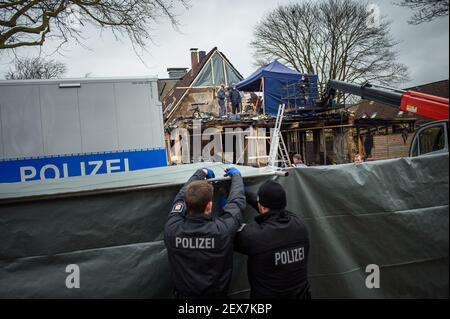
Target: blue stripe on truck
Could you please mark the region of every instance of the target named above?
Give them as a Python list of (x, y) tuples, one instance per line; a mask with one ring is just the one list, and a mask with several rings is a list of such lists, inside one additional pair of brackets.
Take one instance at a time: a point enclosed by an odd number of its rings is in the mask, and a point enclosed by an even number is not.
[(58, 156), (41, 158), (0, 161), (0, 183), (60, 178), (75, 176), (104, 174), (166, 166), (166, 149), (154, 149), (152, 150), (122, 151), (109, 153), (79, 155), (69, 156)]

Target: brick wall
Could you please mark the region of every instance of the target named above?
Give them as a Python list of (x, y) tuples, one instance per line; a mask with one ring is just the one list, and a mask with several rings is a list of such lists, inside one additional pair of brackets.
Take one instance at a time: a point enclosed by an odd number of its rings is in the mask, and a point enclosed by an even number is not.
[(405, 144), (401, 134), (378, 135), (373, 137), (374, 142), (374, 146), (372, 152), (372, 156), (374, 160), (394, 158), (404, 157), (408, 156), (409, 152), (409, 148), (414, 134), (410, 133)]

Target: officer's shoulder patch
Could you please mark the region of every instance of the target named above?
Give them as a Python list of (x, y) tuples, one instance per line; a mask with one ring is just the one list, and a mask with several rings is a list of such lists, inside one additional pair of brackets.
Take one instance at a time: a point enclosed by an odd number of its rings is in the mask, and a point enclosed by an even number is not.
[(172, 209), (172, 213), (173, 212), (179, 213), (183, 211), (184, 207), (184, 203), (180, 202), (176, 202), (178, 203), (175, 203)]
[(241, 225), (237, 231), (237, 232), (241, 232), (244, 228), (246, 226), (245, 222), (244, 224), (241, 224)]

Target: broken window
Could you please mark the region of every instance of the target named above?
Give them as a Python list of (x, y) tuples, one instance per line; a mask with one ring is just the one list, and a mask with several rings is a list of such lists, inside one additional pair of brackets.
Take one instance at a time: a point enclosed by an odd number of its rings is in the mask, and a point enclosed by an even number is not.
[(232, 83), (236, 83), (242, 80), (242, 78), (239, 74), (230, 64), (226, 62), (222, 55), (217, 52), (215, 52), (204, 66), (198, 75), (196, 80), (192, 84), (193, 87), (208, 86), (218, 86), (223, 83), (228, 86)]
[(198, 75), (197, 78), (192, 85), (192, 86), (196, 87), (203, 86), (213, 86), (212, 73), (211, 64), (211, 60), (206, 63), (201, 71)]

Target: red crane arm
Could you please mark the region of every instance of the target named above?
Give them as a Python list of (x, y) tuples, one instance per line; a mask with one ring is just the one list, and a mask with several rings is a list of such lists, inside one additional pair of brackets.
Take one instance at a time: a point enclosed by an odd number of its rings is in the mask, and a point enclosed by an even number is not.
[(337, 90), (358, 96), (364, 99), (370, 100), (386, 104), (395, 107), (399, 107), (401, 111), (407, 111), (435, 120), (448, 120), (449, 116), (449, 99), (413, 91), (405, 91), (387, 87), (378, 86), (367, 83), (360, 85), (337, 80), (329, 80), (325, 94), (319, 104), (322, 105), (332, 105), (331, 101), (334, 99)]
[(449, 118), (449, 101), (448, 99), (431, 95), (417, 92), (413, 91), (408, 91), (403, 94), (401, 99), (400, 110), (405, 111), (411, 112), (422, 116), (436, 120), (445, 120)]

